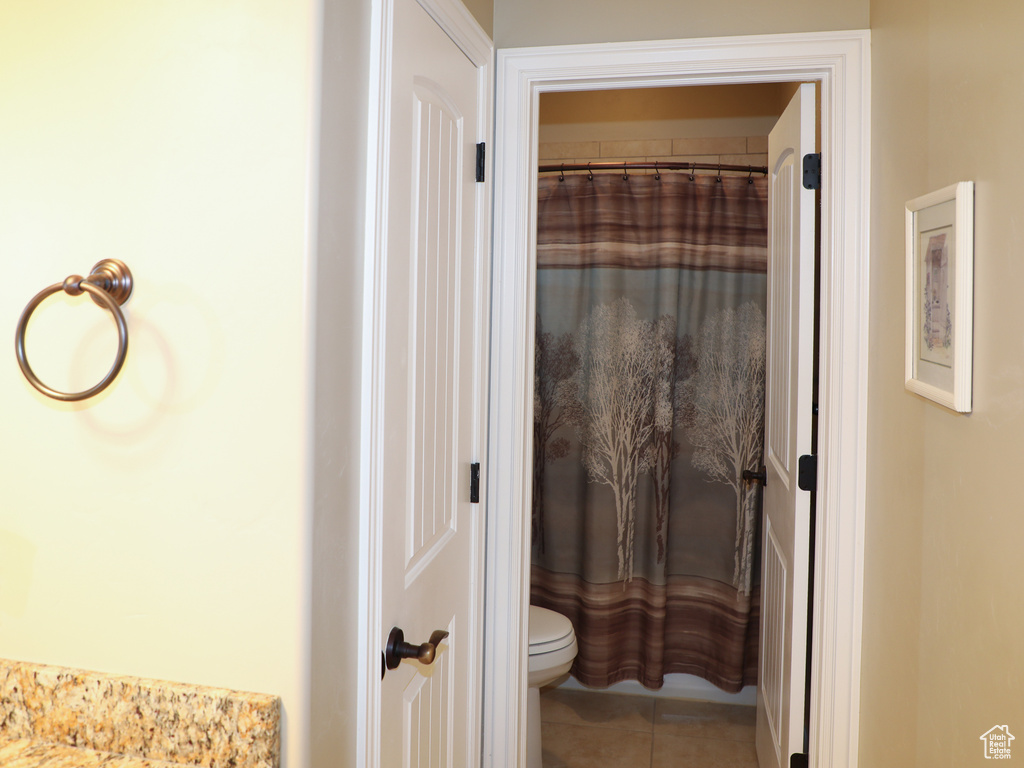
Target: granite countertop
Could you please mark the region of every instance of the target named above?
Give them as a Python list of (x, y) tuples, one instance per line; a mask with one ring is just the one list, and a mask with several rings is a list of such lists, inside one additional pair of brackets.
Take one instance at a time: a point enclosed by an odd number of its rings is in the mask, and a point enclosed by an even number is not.
[(0, 741), (0, 765), (4, 768), (182, 768), (182, 764), (113, 754), (77, 747), (38, 743), (28, 738), (11, 741)]
[(174, 768), (197, 765), (206, 768), (277, 768), (280, 764), (280, 701), (275, 696), (4, 660), (0, 659), (0, 766), (11, 768)]

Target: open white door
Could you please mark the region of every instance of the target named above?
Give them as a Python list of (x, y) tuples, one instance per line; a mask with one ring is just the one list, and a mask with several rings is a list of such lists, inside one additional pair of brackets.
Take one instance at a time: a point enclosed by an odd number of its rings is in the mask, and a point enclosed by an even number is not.
[[(375, 430), (381, 506), (379, 633), (379, 703), (370, 763), (387, 768), (462, 768), (479, 762), (484, 505), (471, 502), (471, 465), (480, 461), (485, 442), (487, 272), (485, 195), (476, 179), (477, 143), (484, 141), (485, 74), (416, 0), (394, 0), (387, 82), (385, 183), (379, 221), (386, 222), (376, 318), (379, 371)], [(395, 628), (405, 633), (399, 644)]]
[(769, 227), (766, 409), (764, 514), (762, 556), (761, 615), (756, 745), (760, 768), (789, 768), (791, 754), (803, 752), (809, 562), (810, 493), (798, 488), (799, 456), (811, 453), (814, 296), (814, 192), (803, 188), (802, 157), (815, 151), (815, 89), (813, 84), (802, 84), (769, 136)]

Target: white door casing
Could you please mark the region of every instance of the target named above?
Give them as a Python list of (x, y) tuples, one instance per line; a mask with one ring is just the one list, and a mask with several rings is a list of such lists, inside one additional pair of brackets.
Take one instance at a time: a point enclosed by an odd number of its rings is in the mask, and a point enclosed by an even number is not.
[[(476, 145), (489, 134), (491, 43), (460, 4), (439, 0), (386, 0), (376, 6), (374, 38), (378, 46), (372, 78), (378, 103), (371, 106), (367, 247), (364, 289), (363, 427), (361, 453), (361, 597), (359, 764), (387, 768), (461, 768), (478, 762), (482, 656), (484, 504), (470, 502), (470, 465), (484, 460), (486, 430), (489, 194), (487, 184), (476, 182)], [(435, 629), (447, 632), (431, 665), (407, 658), (382, 677), (382, 654), (392, 627), (400, 627), (411, 644), (425, 643)]]
[(811, 453), (814, 296), (814, 191), (802, 187), (802, 158), (815, 150), (815, 85), (803, 83), (769, 135), (769, 173), (767, 355), (765, 446), (766, 483), (763, 498), (761, 601), (756, 744), (760, 768), (789, 768), (791, 754), (803, 751), (803, 743), (810, 532), (810, 493), (798, 487), (798, 457)]
[(838, 32), (511, 49), (498, 51), (494, 248), (492, 312), (485, 657), (494, 661), (484, 667), (484, 765), (490, 768), (519, 768), (525, 744), (528, 580), (532, 438), (532, 405), (538, 108), (540, 92), (662, 86), (765, 82), (815, 82), (820, 87), (822, 152), (818, 476), (814, 616), (811, 662), (810, 766), (852, 768), (857, 765), (867, 396), (870, 76), (869, 31)]

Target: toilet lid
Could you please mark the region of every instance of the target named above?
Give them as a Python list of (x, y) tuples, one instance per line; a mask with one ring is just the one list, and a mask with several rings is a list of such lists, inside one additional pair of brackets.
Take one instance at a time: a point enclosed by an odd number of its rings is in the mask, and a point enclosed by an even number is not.
[(554, 611), (536, 606), (531, 605), (529, 611), (529, 645), (531, 654), (542, 653), (561, 648), (570, 644), (574, 634), (572, 624), (568, 618)]

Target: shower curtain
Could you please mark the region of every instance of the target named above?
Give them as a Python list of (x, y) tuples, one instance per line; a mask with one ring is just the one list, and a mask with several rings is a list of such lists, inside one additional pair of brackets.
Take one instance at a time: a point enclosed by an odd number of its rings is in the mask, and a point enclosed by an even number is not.
[(535, 368), (531, 602), (561, 612), (572, 620), (580, 648), (572, 673), (584, 684), (601, 688), (628, 678), (659, 689), (667, 672), (696, 674), (729, 692), (757, 682), (759, 487), (742, 479), (742, 470), (761, 468), (764, 417), (767, 189), (764, 178), (699, 176), (682, 173), (618, 174), (542, 176), (539, 183), (537, 255), (537, 324)]

